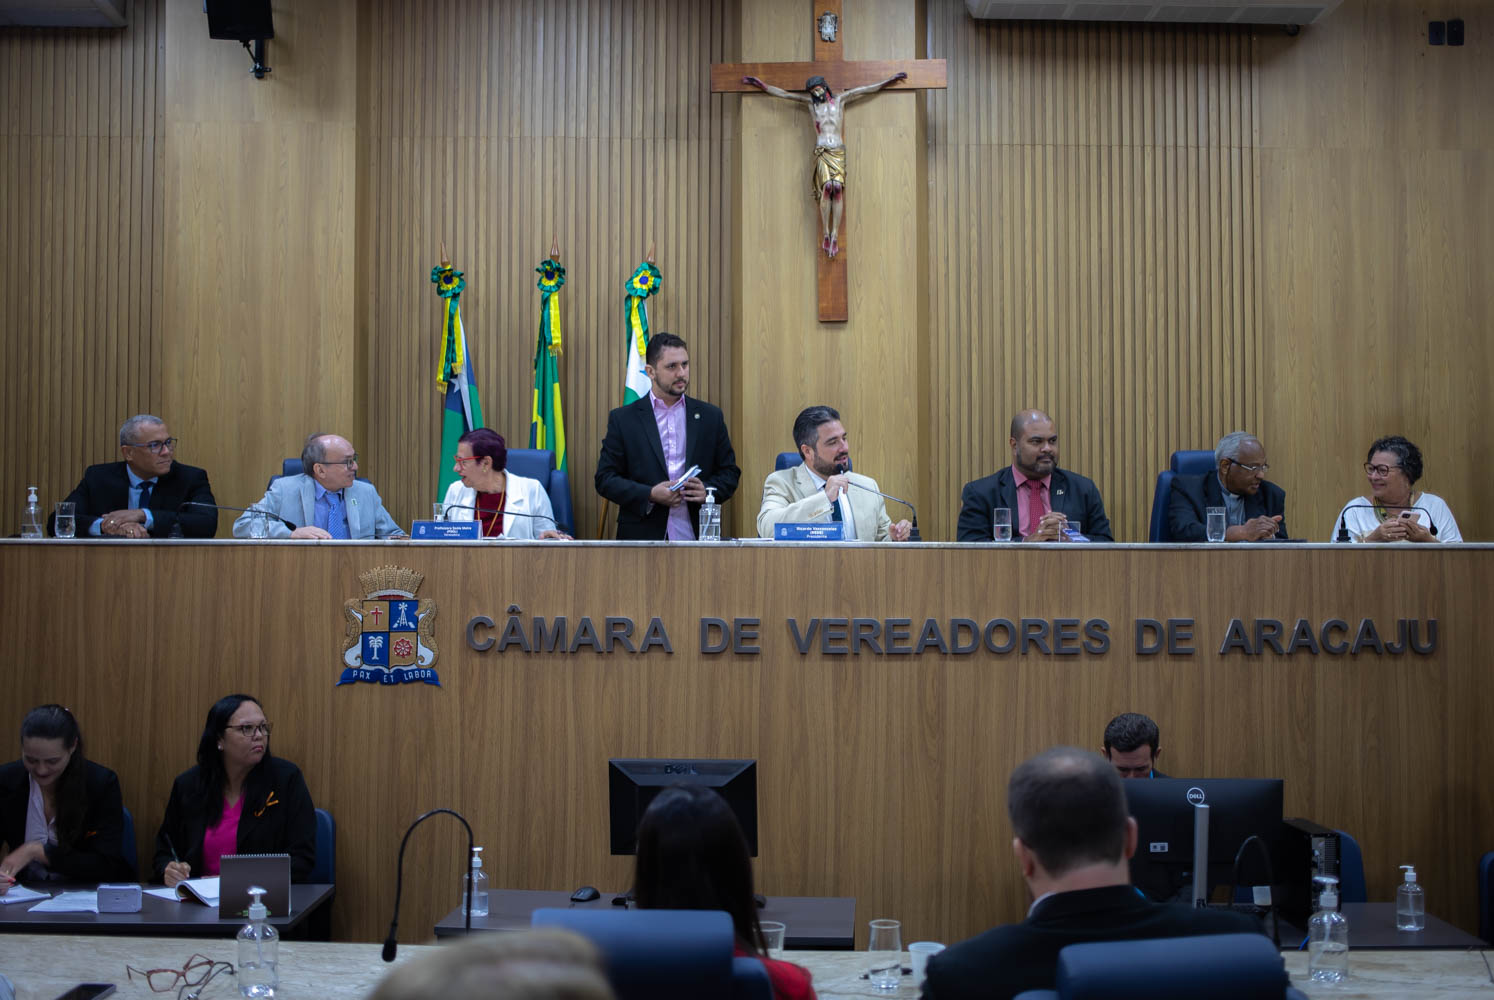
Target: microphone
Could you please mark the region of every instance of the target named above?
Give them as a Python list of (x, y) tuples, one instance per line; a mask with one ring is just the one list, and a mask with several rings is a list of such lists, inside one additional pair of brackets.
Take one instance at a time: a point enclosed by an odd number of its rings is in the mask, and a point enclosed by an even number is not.
[[(523, 512), (505, 509), (501, 513), (505, 516), (511, 514), (515, 516), (547, 521), (551, 523), (555, 530), (559, 530), (558, 523), (553, 516), (543, 514)], [(472, 505), (446, 504), (443, 508), (443, 516), (446, 511), (457, 510), (468, 510), (474, 512), (474, 519), (477, 519), (478, 508)]]
[(233, 511), (243, 513), (258, 513), (263, 514), (280, 522), (292, 531), (297, 530), (297, 525), (273, 511), (255, 507), (245, 508), (223, 505), (211, 504), (194, 501), (187, 501), (178, 506), (177, 513), (179, 514), (183, 508), (189, 506), (214, 509), (221, 511)]
[[(848, 479), (848, 484), (886, 499), (894, 501), (908, 507), (912, 515), (909, 541), (921, 541), (918, 525), (916, 510), (912, 504), (905, 500), (870, 488), (862, 484)], [(836, 468), (842, 475), (850, 470), (845, 463), (838, 463)]]
[[(388, 963), (395, 959), (397, 947), (396, 937), (402, 889), (403, 856), (411, 835), (418, 826), (426, 820), (438, 814), (448, 814), (454, 816), (467, 831), (468, 843), (467, 862), (469, 866), (474, 846), (473, 830), (461, 814), (449, 808), (437, 808), (422, 814), (411, 824), (403, 838), (398, 855), (397, 870), (396, 896), (390, 928), (381, 953), (382, 960)], [(470, 870), (466, 879), (465, 931), (469, 936), (471, 929), (471, 911), (473, 887)]]
[[(1379, 505), (1359, 503), (1346, 505), (1341, 514), (1339, 529), (1334, 539), (1335, 543), (1347, 543), (1352, 541), (1351, 537), (1346, 525), (1346, 514), (1349, 509), (1364, 509), (1379, 510)], [(1423, 506), (1413, 505), (1398, 509), (1420, 511), (1425, 513), (1430, 534), (1434, 537), (1438, 537), (1438, 530), (1432, 518), (1432, 512)]]

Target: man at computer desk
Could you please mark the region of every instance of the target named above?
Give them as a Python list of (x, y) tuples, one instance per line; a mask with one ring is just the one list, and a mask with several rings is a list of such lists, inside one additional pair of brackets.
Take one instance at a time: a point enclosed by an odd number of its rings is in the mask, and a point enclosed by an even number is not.
[(1070, 747), (1055, 747), (1024, 762), (1013, 772), (1008, 785), (1008, 810), (1015, 835), (1012, 846), (1034, 900), (1023, 923), (998, 926), (930, 958), (922, 995), (927, 1000), (1013, 997), (1028, 989), (1053, 989), (1058, 953), (1066, 945), (1092, 941), (1129, 940), (1261, 931), (1255, 919), (1243, 913), (1150, 902), (1129, 885), (1128, 861), (1137, 847), (1137, 824), (1127, 814), (1125, 793), (1116, 769), (1100, 755)]

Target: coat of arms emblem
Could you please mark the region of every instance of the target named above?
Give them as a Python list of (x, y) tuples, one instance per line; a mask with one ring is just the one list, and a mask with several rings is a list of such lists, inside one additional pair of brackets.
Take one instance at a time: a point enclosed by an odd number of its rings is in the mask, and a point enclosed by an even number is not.
[(418, 681), (439, 686), (439, 677), (432, 667), (438, 655), (434, 634), (436, 606), (433, 600), (417, 600), (416, 594), (424, 578), (422, 574), (402, 567), (384, 566), (360, 574), (359, 579), (366, 597), (348, 599), (344, 604), (345, 628), (342, 658), (344, 666), (338, 685), (361, 681), (384, 684), (398, 684)]

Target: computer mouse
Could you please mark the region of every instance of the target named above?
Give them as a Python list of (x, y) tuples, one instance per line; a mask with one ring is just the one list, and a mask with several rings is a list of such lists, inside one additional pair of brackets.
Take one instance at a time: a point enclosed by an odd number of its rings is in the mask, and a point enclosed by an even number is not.
[(595, 888), (591, 886), (582, 886), (570, 895), (570, 901), (579, 903), (590, 902), (600, 898), (600, 892)]

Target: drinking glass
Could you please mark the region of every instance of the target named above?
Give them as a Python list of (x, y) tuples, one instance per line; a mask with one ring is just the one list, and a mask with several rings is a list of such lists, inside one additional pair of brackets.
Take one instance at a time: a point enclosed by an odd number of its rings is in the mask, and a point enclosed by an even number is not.
[(781, 922), (773, 921), (760, 921), (764, 944), (768, 957), (776, 959), (782, 959), (785, 946), (786, 932), (786, 925)]
[(55, 507), (54, 537), (64, 539), (71, 539), (75, 537), (75, 505), (71, 502), (56, 502)]
[(888, 919), (870, 920), (870, 936), (868, 950), (870, 961), (868, 979), (873, 986), (882, 990), (896, 990), (901, 982), (902, 951), (899, 921)]
[(1226, 534), (1226, 507), (1207, 507), (1206, 512), (1206, 537), (1209, 542), (1223, 542)]
[(993, 537), (996, 542), (1008, 542), (1012, 540), (1012, 511), (1008, 508), (996, 508), (993, 515)]
[(264, 539), (268, 537), (268, 524), (266, 515), (261, 512), (251, 512), (248, 524), (249, 538), (254, 539)]
[(433, 505), (433, 511), (432, 520), (437, 521), (444, 521), (445, 505), (441, 502), (435, 502)]

